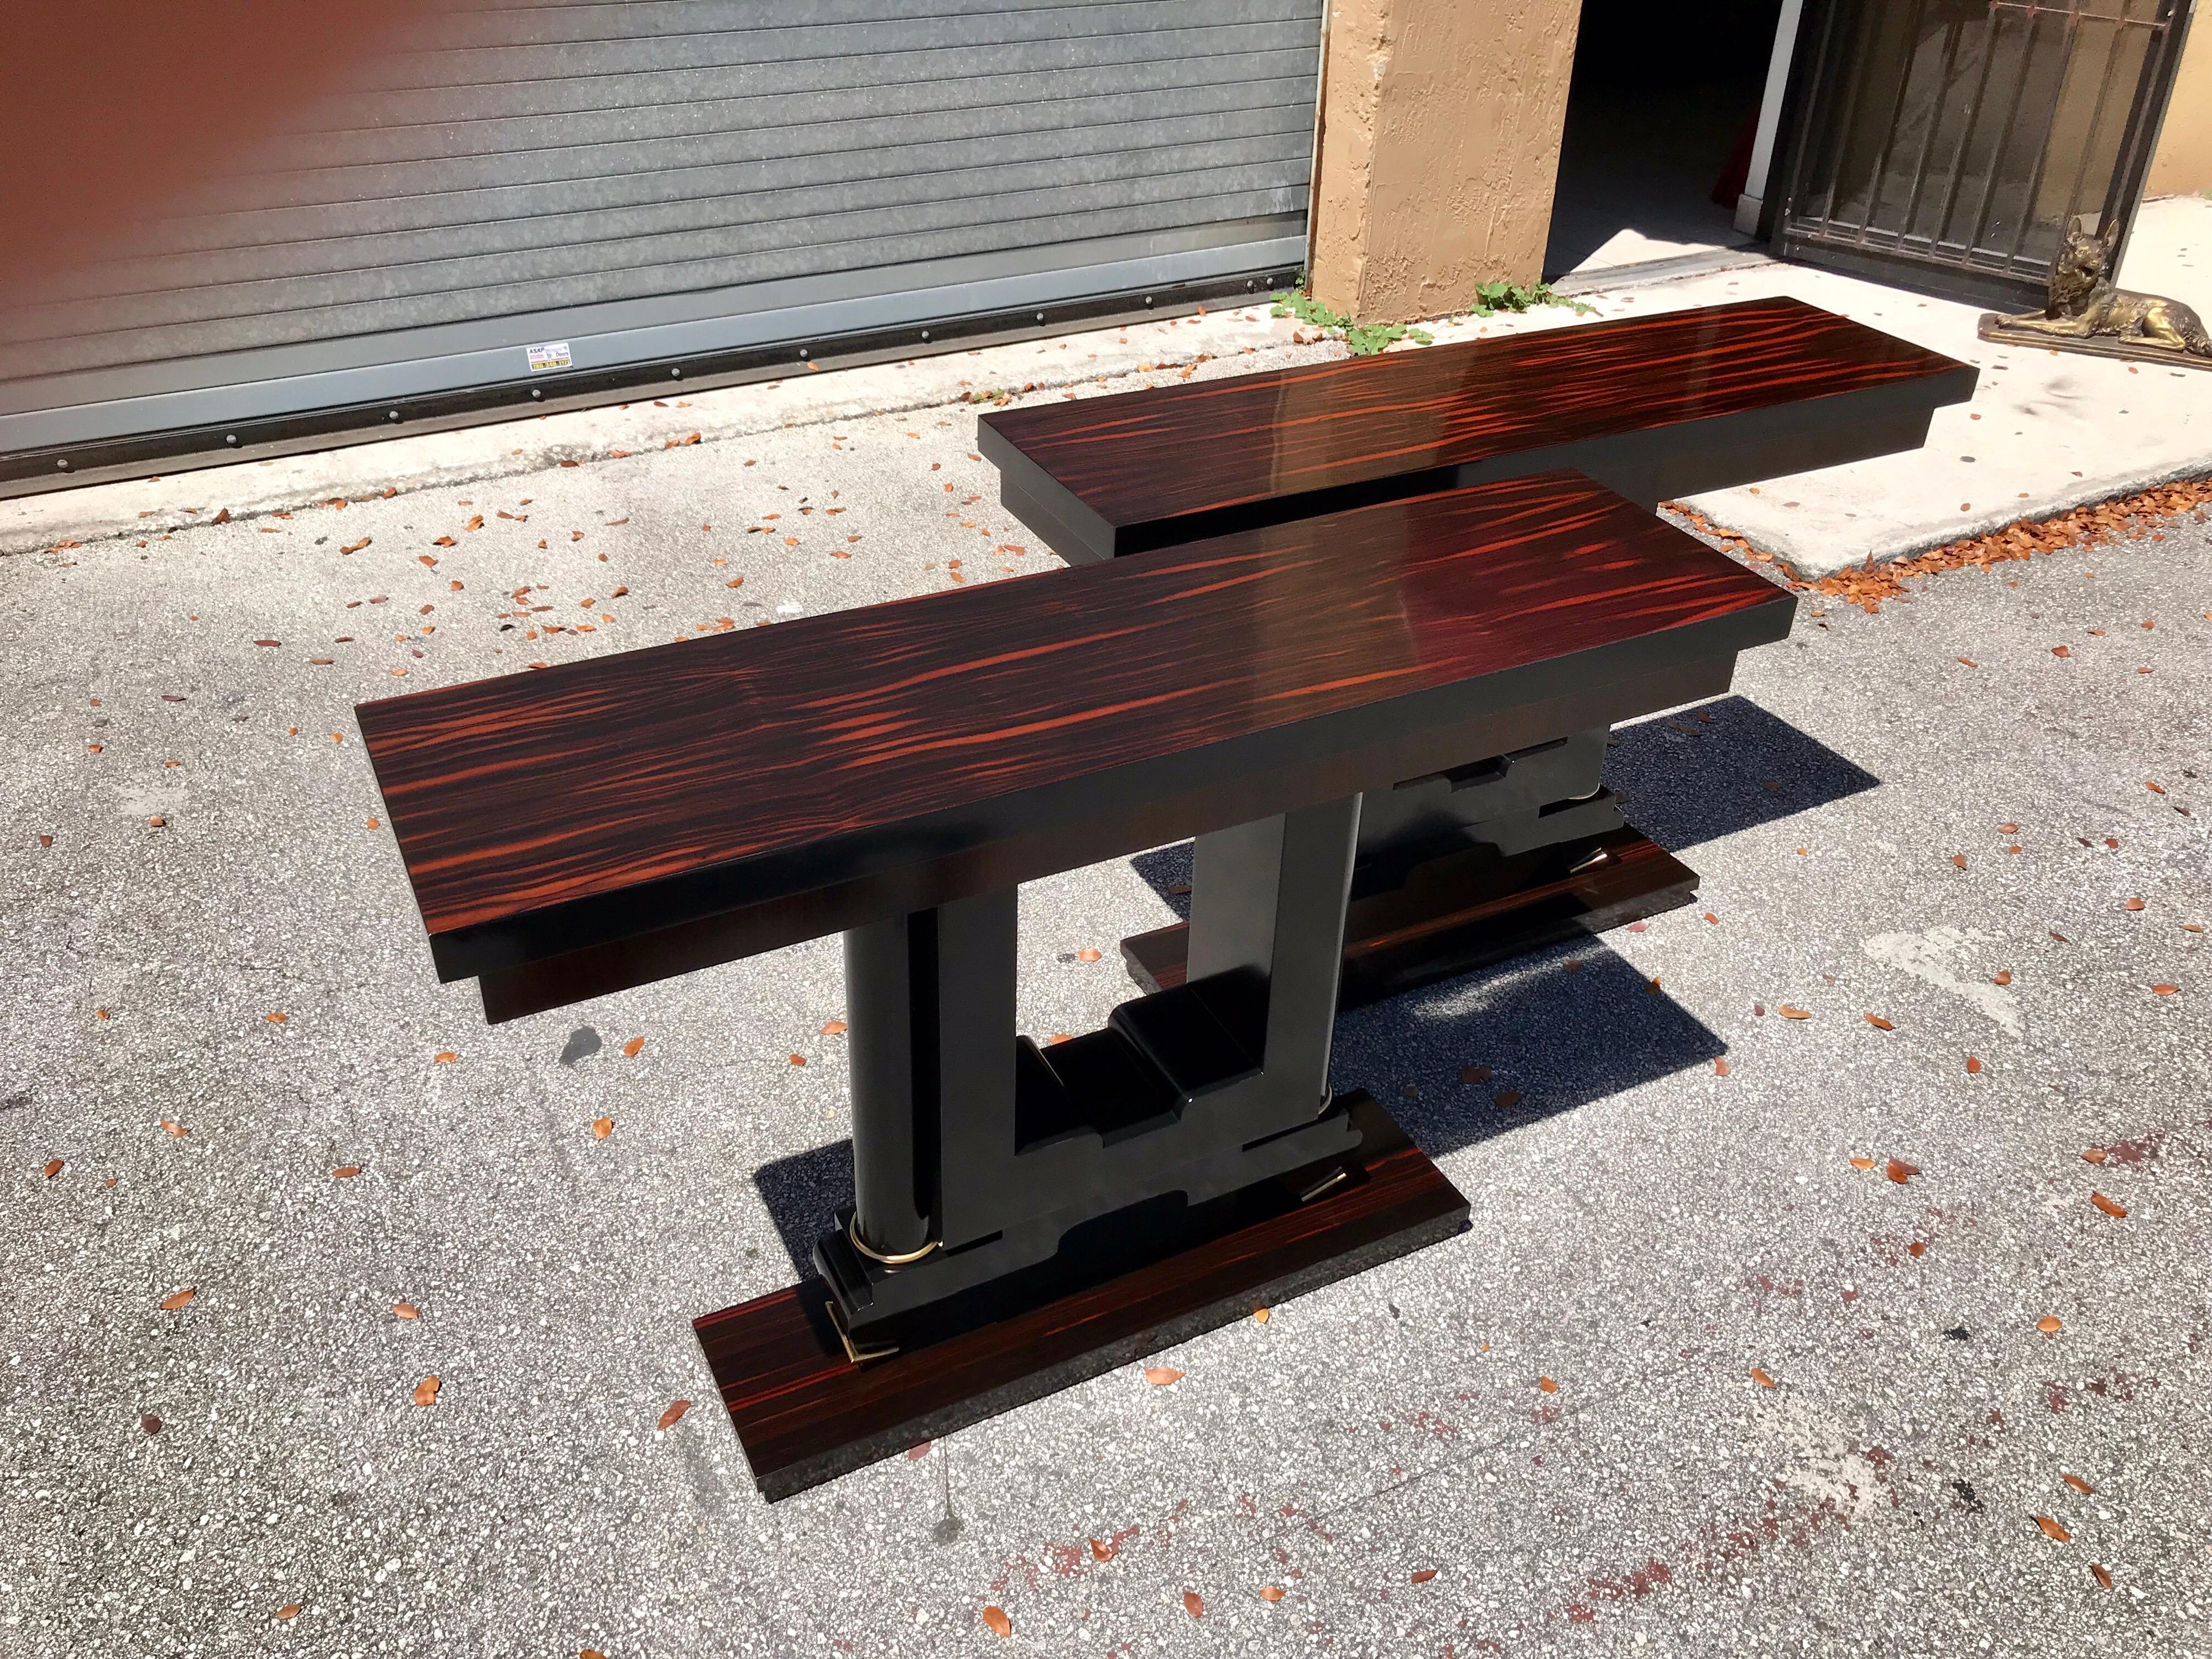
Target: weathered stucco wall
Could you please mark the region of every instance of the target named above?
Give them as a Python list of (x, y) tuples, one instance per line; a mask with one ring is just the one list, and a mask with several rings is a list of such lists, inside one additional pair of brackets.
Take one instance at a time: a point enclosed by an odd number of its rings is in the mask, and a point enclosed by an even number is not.
[(1581, 0), (1333, 0), (1311, 258), (1314, 293), (1322, 302), (1368, 321), (1401, 320), (1465, 308), (1483, 280), (1537, 281), (1548, 231)]
[(2159, 143), (2145, 183), (2147, 197), (2212, 193), (2212, 6), (2199, 1), (2172, 91)]

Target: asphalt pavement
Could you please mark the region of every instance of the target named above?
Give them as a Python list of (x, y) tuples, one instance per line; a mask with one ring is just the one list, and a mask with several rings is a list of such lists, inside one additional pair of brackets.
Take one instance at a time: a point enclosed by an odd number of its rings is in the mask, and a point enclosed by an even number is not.
[[(757, 1498), (690, 1334), (690, 1318), (779, 1286), (848, 1175), (839, 952), (829, 940), (490, 1030), (469, 986), (438, 986), (349, 710), (364, 698), (1057, 566), (1005, 513), (963, 406), (842, 414), (614, 459), (19, 555), (3, 561), (0, 975), (0, 1654), (106, 1655), (1213, 1655), (2212, 1653), (2212, 985), (2203, 927), (2212, 923), (2212, 538), (2205, 528), (1938, 579), (1874, 616), (1808, 597), (1791, 641), (1746, 658), (1732, 696), (1623, 730), (1608, 769), (1635, 822), (1703, 873), (1699, 902), (1647, 925), (1344, 1017), (1336, 1078), (1376, 1093), (1474, 1201), (1458, 1238), (1157, 1356), (1182, 1377), (1159, 1387), (1133, 1365), (773, 1507)], [(1025, 889), (1021, 1018), (1037, 1036), (1091, 1029), (1128, 994), (1115, 941), (1172, 915), (1173, 848)]]

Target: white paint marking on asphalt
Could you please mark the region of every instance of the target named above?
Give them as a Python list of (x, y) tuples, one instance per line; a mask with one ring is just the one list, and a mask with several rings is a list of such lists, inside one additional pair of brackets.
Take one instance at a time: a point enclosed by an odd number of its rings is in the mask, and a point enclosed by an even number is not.
[(1946, 959), (1962, 951), (1970, 941), (1961, 929), (1939, 926), (1918, 933), (1899, 932), (1877, 934), (1864, 940), (1863, 949), (1869, 957), (1898, 969), (1964, 1000), (2014, 1037), (2023, 1035), (2023, 1018), (2012, 991), (1984, 980), (1964, 981), (1945, 966)]

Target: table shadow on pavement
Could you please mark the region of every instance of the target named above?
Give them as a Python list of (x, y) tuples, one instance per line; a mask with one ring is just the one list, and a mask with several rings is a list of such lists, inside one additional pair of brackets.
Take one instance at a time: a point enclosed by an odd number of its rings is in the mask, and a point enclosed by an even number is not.
[(1850, 759), (1747, 698), (1732, 695), (1684, 711), (1657, 716), (1615, 729), (1604, 770), (1605, 781), (1620, 794), (1630, 822), (1673, 853), (1815, 809), (1877, 787), (1881, 781)]
[[(1444, 981), (1342, 1014), (1337, 1023), (1330, 1077), (1336, 1089), (1364, 1088), (1376, 1096), (1425, 1152), (1435, 1158), (1692, 1067), (1708, 1067), (1727, 1051), (1722, 1038), (1600, 941), (1591, 939), (1551, 949), (1514, 963)], [(1467, 1076), (1462, 1068), (1487, 1068), (1487, 1075)]]
[(854, 1201), (852, 1141), (848, 1138), (778, 1159), (760, 1167), (753, 1176), (757, 1193), (795, 1269), (802, 1279), (814, 1273), (811, 1251), (816, 1239), (831, 1228), (838, 1209)]

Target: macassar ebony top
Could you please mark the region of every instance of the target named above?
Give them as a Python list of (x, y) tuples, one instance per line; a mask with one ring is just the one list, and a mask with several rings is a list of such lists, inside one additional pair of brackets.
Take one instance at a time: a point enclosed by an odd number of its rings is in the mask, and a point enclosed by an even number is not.
[[(1557, 473), (1416, 499), (1123, 559), (714, 635), (360, 705), (356, 712), (442, 978), (489, 973), (710, 918), (760, 919), (723, 937), (722, 960), (1463, 763), (1503, 730), (1506, 745), (1642, 712), (1627, 687), (1687, 660), (1710, 661), (1784, 635), (1794, 601), (1765, 580), (1577, 475)], [(623, 970), (631, 983), (678, 969), (638, 960)]]
[[(1840, 431), (1966, 399), (1975, 386), (1975, 368), (1794, 299), (1772, 297), (990, 413), (979, 421), (979, 446), (1002, 472), (1010, 507), (1035, 508), (1060, 532), (1054, 549), (1068, 557), (1109, 557), (1262, 522), (1254, 504), (1279, 503), (1283, 518), (1518, 471), (1596, 465), (1583, 454), (1602, 442), (1735, 417), (1787, 418), (1816, 434), (1825, 418)], [(1825, 453), (1816, 437), (1800, 454), (1764, 462), (1778, 473), (1859, 458), (1855, 448)]]

